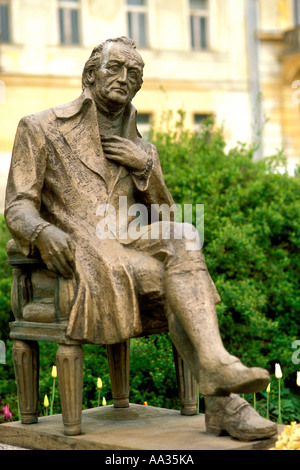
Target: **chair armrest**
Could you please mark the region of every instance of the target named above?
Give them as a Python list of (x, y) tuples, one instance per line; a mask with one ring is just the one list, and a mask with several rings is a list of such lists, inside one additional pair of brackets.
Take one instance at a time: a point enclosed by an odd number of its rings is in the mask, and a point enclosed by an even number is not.
[(25, 265), (42, 265), (43, 263), (42, 259), (36, 256), (37, 257), (27, 257), (22, 254), (15, 240), (12, 239), (8, 241), (6, 248), (7, 253), (8, 257), (8, 264), (12, 266), (13, 267), (21, 267)]
[(11, 300), (12, 310), (17, 321), (34, 321), (44, 323), (57, 323), (66, 322), (68, 319), (75, 292), (74, 280), (65, 280), (62, 276), (51, 273), (47, 268), (40, 257), (27, 257), (23, 255), (14, 240), (10, 240), (7, 245), (8, 264), (12, 266), (12, 273), (13, 279), (12, 283)]

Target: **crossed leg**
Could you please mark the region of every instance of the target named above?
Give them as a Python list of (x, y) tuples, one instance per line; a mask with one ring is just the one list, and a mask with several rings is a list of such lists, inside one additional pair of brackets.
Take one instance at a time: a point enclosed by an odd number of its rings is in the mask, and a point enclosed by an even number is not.
[[(164, 294), (165, 309), (168, 321), (170, 336), (180, 355), (200, 385), (200, 394), (205, 395), (227, 395), (232, 392), (241, 393), (252, 393), (263, 389), (269, 384), (269, 373), (261, 368), (248, 368), (243, 365), (238, 358), (229, 354), (224, 347), (220, 334), (215, 306), (217, 293), (208, 273), (203, 255), (200, 248), (200, 241), (196, 238), (192, 243), (190, 237), (185, 237), (185, 231), (180, 223), (171, 223), (164, 227), (164, 222), (158, 222), (155, 231), (150, 225), (141, 237), (130, 246), (140, 255), (132, 258), (132, 263), (138, 290), (144, 281), (144, 277), (140, 275), (140, 263), (139, 256), (149, 257), (149, 270), (154, 261), (150, 262), (150, 258), (154, 258), (159, 263), (163, 263), (162, 279)], [(155, 233), (157, 238), (151, 238), (151, 234)]]

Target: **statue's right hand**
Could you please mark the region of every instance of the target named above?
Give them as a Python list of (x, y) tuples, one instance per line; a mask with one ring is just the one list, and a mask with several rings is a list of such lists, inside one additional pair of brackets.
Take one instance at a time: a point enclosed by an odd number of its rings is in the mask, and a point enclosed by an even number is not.
[(35, 245), (39, 251), (42, 259), (50, 271), (61, 274), (65, 278), (72, 278), (75, 270), (74, 254), (75, 252), (72, 241), (69, 235), (53, 225), (49, 225), (42, 230), (35, 241)]

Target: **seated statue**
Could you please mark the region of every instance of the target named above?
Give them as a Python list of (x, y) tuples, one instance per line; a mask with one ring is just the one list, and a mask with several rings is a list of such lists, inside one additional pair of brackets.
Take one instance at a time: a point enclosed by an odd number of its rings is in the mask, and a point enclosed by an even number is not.
[[(154, 208), (169, 208), (175, 204), (164, 182), (156, 148), (142, 139), (136, 127), (136, 111), (131, 102), (142, 85), (144, 63), (132, 40), (122, 37), (108, 40), (94, 48), (84, 67), (82, 78), (83, 93), (73, 102), (25, 117), (20, 121), (16, 135), (7, 188), (5, 215), (7, 225), (23, 254), (32, 257), (37, 251), (49, 270), (74, 281), (74, 296), (66, 336), (84, 343), (115, 344), (142, 333), (139, 299), (145, 289), (154, 293), (163, 291), (163, 305), (171, 338), (178, 352), (200, 385), (200, 394), (205, 396), (208, 430), (217, 433), (226, 430), (236, 437), (268, 437), (276, 433), (276, 425), (259, 417), (255, 411), (235, 394), (257, 392), (266, 388), (270, 380), (268, 372), (258, 367), (248, 368), (225, 349), (220, 335), (215, 306), (220, 300), (217, 290), (208, 272), (198, 235), (188, 225), (170, 220), (170, 211), (158, 211)], [(133, 219), (130, 207), (145, 207), (139, 230), (129, 230)], [(151, 278), (151, 269), (161, 269), (161, 287), (157, 289), (157, 278), (145, 286), (145, 265)]]

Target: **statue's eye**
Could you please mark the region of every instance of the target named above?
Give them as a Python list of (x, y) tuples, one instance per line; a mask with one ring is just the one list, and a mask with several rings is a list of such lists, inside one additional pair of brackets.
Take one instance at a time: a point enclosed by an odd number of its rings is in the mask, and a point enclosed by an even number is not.
[(113, 73), (118, 73), (120, 69), (120, 66), (118, 64), (114, 64), (114, 65), (109, 66), (109, 71)]
[(136, 71), (134, 70), (129, 70), (128, 73), (129, 78), (133, 79), (137, 79), (138, 75)]

